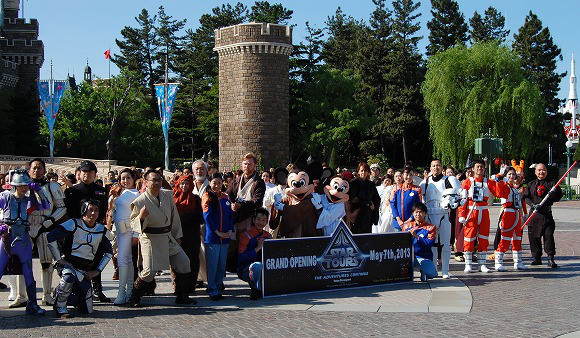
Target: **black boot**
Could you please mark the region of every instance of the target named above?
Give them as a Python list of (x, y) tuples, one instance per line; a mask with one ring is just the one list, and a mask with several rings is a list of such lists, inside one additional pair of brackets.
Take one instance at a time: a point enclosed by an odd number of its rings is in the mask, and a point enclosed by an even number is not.
[(27, 294), (28, 298), (28, 302), (26, 308), (26, 312), (27, 314), (36, 315), (43, 315), (47, 312), (44, 309), (40, 308), (38, 304), (37, 305), (36, 288), (36, 284), (37, 283), (33, 282), (27, 286), (26, 289)]
[(538, 265), (542, 265), (542, 262), (540, 257), (535, 257), (533, 261), (532, 260), (531, 265), (535, 265), (534, 266)]
[(555, 262), (554, 260), (554, 256), (548, 256), (547, 263), (548, 267), (553, 268), (557, 268), (558, 266)]
[(262, 294), (260, 290), (252, 288), (251, 291), (250, 300), (257, 300), (262, 298)]
[(196, 304), (198, 302), (188, 297), (188, 274), (175, 273), (175, 281), (174, 279), (176, 296), (175, 304), (182, 304), (187, 305), (192, 304)]
[(143, 296), (151, 296), (155, 295), (156, 283), (154, 279), (153, 281), (145, 283), (143, 292)]
[(110, 298), (106, 297), (102, 291), (101, 273), (100, 275), (100, 273), (92, 280), (93, 294), (93, 301), (97, 301), (105, 303), (110, 303), (112, 302)]
[(147, 285), (152, 283), (150, 283), (143, 281), (139, 276), (134, 283), (134, 284), (131, 296), (129, 302), (129, 306), (132, 307), (137, 307), (140, 305), (141, 299), (144, 294), (145, 289), (149, 286)]

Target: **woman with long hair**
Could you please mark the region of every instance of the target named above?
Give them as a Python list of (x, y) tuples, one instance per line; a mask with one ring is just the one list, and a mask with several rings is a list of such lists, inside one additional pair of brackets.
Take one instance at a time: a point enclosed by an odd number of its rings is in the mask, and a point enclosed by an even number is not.
[(136, 188), (135, 183), (135, 174), (131, 169), (127, 168), (121, 171), (119, 180), (119, 184), (111, 189), (111, 195), (109, 199), (109, 210), (113, 210), (112, 215), (113, 224), (115, 228), (115, 232), (117, 247), (117, 263), (119, 271), (119, 286), (117, 298), (115, 299), (114, 304), (119, 305), (125, 304), (130, 298), (132, 291), (134, 279), (134, 267), (132, 255), (132, 246), (138, 245), (138, 234), (132, 230), (130, 219), (131, 209), (131, 204), (140, 194)]
[(358, 177), (352, 180), (351, 179), (349, 192), (350, 200), (350, 213), (356, 213), (356, 217), (351, 229), (354, 234), (367, 233), (372, 233), (372, 224), (378, 224), (379, 218), (380, 198), (375, 184), (370, 179), (370, 166), (365, 162), (360, 162), (357, 168)]

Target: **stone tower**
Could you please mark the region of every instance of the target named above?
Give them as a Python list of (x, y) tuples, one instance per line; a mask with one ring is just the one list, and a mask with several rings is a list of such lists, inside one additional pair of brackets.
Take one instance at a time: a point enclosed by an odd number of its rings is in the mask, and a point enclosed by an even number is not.
[[(33, 92), (37, 98), (37, 84), (40, 74), (40, 69), (44, 61), (44, 46), (42, 41), (38, 39), (39, 33), (39, 22), (35, 19), (27, 20), (23, 18), (18, 18), (19, 0), (0, 0), (4, 1), (3, 24), (0, 34), (0, 53), (3, 60), (3, 67), (11, 79), (16, 79), (16, 83), (2, 79), (2, 83), (8, 87), (15, 86), (17, 91), (22, 94)], [(16, 69), (16, 74), (9, 70), (9, 68)]]
[(219, 164), (221, 172), (240, 166), (242, 156), (248, 152), (253, 152), (261, 158), (262, 164), (266, 166), (285, 165), (289, 159), (289, 58), (292, 49), (292, 31), (290, 26), (261, 23), (246, 23), (215, 30), (215, 50), (219, 57)]

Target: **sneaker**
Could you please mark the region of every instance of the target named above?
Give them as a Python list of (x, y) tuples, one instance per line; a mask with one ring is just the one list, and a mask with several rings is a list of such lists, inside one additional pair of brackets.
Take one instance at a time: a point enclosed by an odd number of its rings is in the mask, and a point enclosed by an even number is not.
[(462, 256), (456, 256), (454, 257), (457, 262), (464, 262), (465, 260), (466, 259)]
[(480, 271), (484, 273), (489, 273), (492, 271), (485, 265), (481, 265), (480, 267)]
[(27, 306), (27, 299), (19, 295), (17, 295), (16, 299), (11, 303), (10, 303), (8, 307), (11, 308), (18, 308)]
[(466, 273), (470, 273), (474, 272), (474, 271), (471, 265), (466, 265), (464, 269), (465, 274)]
[(538, 265), (542, 265), (542, 263), (541, 258), (535, 258), (531, 263), (531, 265), (535, 265), (534, 266)]
[(450, 275), (448, 274), (443, 274), (442, 277), (444, 279), (450, 279)]
[(427, 282), (427, 275), (422, 272), (421, 273), (421, 274), (420, 278), (421, 282)]

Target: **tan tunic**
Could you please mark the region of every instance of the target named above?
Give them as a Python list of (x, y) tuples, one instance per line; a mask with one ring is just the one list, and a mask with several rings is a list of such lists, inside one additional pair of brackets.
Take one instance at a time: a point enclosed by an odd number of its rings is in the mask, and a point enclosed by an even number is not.
[[(187, 273), (190, 271), (189, 264), (189, 260), (186, 262), (181, 259), (175, 260), (172, 256), (178, 255), (187, 257), (175, 238), (182, 238), (182, 232), (180, 218), (173, 198), (172, 191), (163, 189), (159, 192), (159, 199), (153, 195), (148, 190), (135, 199), (131, 205), (131, 225), (134, 231), (139, 233), (139, 241), (143, 263), (143, 270), (140, 275), (144, 279), (154, 275), (156, 271), (169, 269), (170, 263), (175, 271), (179, 273)], [(163, 228), (165, 227), (171, 227), (171, 231), (166, 233), (156, 234), (146, 233), (146, 228)], [(150, 213), (143, 222), (140, 221), (139, 212), (144, 205)]]

